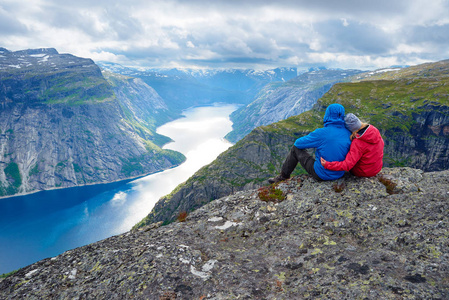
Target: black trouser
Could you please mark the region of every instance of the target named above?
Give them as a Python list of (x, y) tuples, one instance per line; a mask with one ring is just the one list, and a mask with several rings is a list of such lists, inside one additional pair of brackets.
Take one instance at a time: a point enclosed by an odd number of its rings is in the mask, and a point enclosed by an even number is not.
[(305, 149), (299, 149), (293, 145), (283, 164), (281, 171), (281, 175), (285, 178), (290, 178), (291, 173), (293, 172), (299, 162), (304, 169), (317, 180), (321, 181), (322, 179), (315, 173), (314, 166), (315, 158), (310, 155)]

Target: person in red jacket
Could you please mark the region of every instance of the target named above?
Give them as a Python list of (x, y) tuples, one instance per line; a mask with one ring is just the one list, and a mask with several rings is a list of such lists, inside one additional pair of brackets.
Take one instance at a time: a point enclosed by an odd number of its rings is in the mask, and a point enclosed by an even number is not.
[(325, 169), (337, 171), (350, 171), (353, 175), (361, 177), (372, 177), (378, 174), (382, 168), (382, 165), (384, 142), (378, 129), (372, 125), (364, 123), (362, 123), (354, 114), (350, 113), (345, 116), (345, 127), (352, 132), (351, 138), (352, 142), (348, 153), (344, 161), (336, 161), (330, 162), (321, 157), (321, 163)]

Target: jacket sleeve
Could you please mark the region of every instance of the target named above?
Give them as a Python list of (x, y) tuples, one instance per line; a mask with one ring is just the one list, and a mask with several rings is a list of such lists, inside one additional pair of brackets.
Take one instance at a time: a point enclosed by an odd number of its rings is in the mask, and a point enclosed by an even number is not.
[(297, 139), (294, 144), (298, 149), (317, 148), (321, 143), (323, 139), (322, 136), (322, 132), (320, 135), (320, 132), (322, 128), (318, 128), (320, 129), (317, 129), (305, 136)]
[(346, 156), (344, 161), (340, 161), (326, 162), (324, 166), (325, 169), (336, 171), (350, 171), (356, 164), (360, 159), (362, 156), (362, 149), (360, 149), (356, 140), (354, 140), (351, 144), (351, 145), (350, 149)]

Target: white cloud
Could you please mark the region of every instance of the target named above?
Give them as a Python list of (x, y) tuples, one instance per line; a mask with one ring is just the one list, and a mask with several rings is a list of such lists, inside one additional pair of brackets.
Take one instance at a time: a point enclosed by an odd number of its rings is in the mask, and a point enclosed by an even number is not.
[(113, 53), (104, 51), (99, 51), (101, 52), (93, 52), (91, 53), (90, 58), (96, 61), (106, 61), (118, 63), (126, 61), (127, 59), (125, 56), (121, 55), (117, 55)]
[(329, 67), (338, 68), (353, 68), (354, 64), (360, 67), (360, 69), (374, 69), (383, 68), (387, 66), (397, 65), (401, 64), (396, 57), (373, 57), (366, 55), (351, 55), (343, 53), (335, 53), (324, 52), (320, 53), (308, 53), (306, 60), (310, 62), (317, 63), (326, 63)]
[(12, 50), (43, 47), (53, 47), (62, 52), (96, 59), (111, 60), (125, 64), (133, 61), (137, 64), (151, 66), (244, 67), (272, 67), (296, 65), (320, 65), (336, 67), (341, 63), (348, 67), (363, 68), (370, 66), (389, 67), (381, 64), (398, 63), (405, 64), (423, 59), (440, 60), (448, 57), (449, 39), (445, 38), (449, 21), (449, 6), (447, 1), (401, 0), (394, 1), (388, 0), (366, 1), (352, 0), (340, 1), (328, 0), (266, 1), (254, 0), (242, 1), (158, 0), (150, 1), (140, 0), (126, 1), (122, 0), (76, 1), (49, 0), (23, 1), (1, 0), (0, 10), (0, 35), (3, 47)]
[(394, 55), (395, 54), (401, 54), (405, 55), (410, 54), (417, 54), (426, 52), (426, 48), (422, 46), (415, 46), (401, 43), (396, 46), (395, 49), (393, 49), (391, 53)]

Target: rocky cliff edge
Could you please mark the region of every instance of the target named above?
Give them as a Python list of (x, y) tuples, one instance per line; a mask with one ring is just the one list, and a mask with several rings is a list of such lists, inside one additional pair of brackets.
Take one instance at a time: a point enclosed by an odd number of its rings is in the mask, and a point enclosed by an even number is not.
[(295, 177), (278, 185), (275, 190), (269, 187), (241, 192), (213, 201), (188, 215), (185, 221), (159, 227), (160, 223), (66, 252), (58, 256), (35, 263), (0, 281), (0, 298), (5, 299), (130, 299), (410, 299), (449, 299), (449, 171), (425, 173), (411, 168), (384, 168), (376, 178), (358, 178), (348, 175), (337, 181), (317, 182), (306, 175)]

